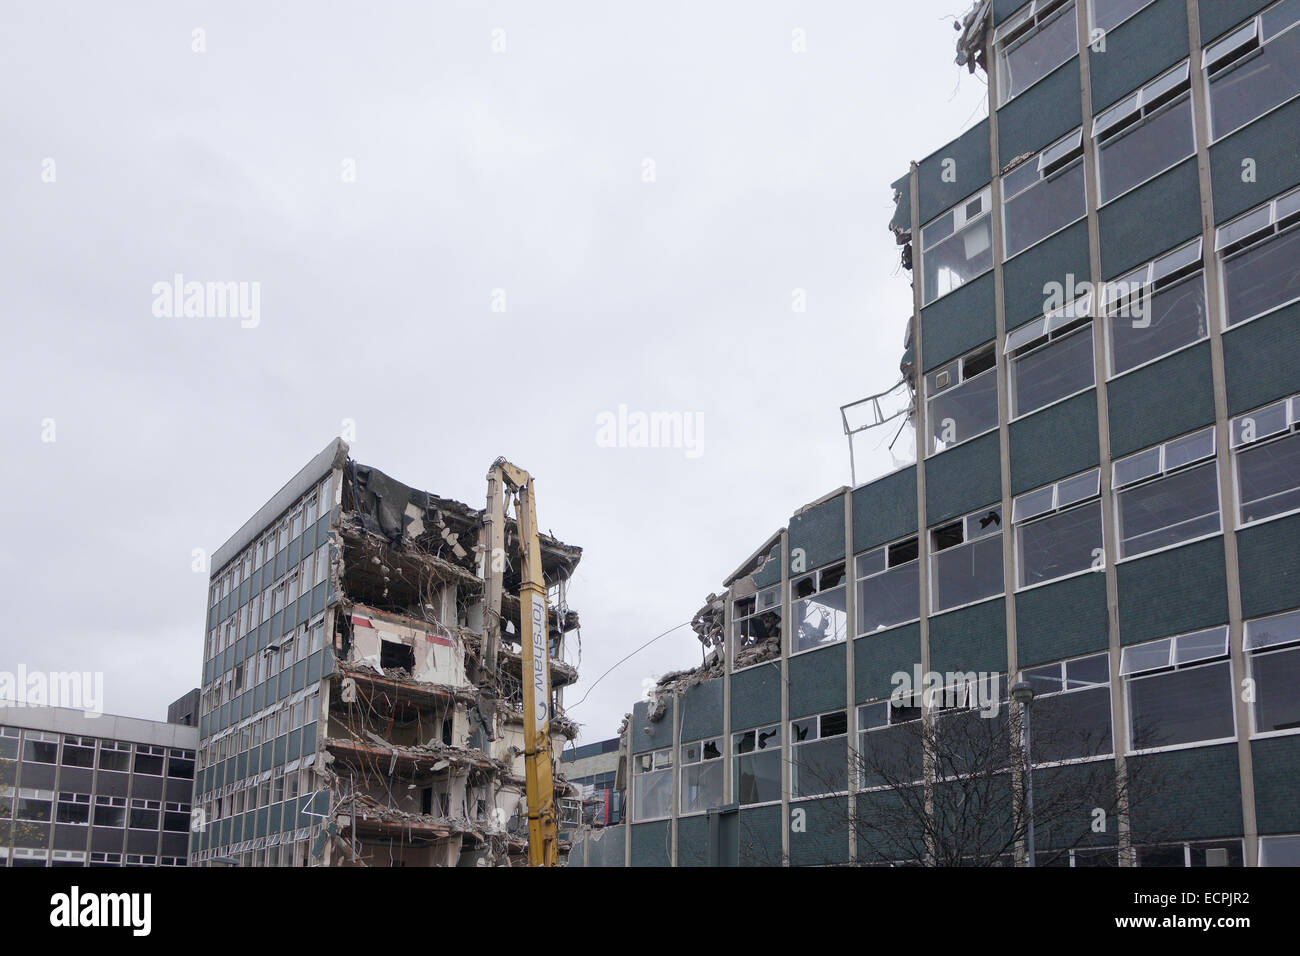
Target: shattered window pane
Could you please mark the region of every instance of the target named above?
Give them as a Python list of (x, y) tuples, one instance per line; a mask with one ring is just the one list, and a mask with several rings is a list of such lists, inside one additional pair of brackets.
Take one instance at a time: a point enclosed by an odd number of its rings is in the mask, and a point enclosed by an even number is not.
[(1002, 541), (1000, 512), (995, 508), (984, 518), (988, 523), (982, 536), (969, 541), (970, 534), (960, 538), (960, 522), (932, 531), (934, 551), (931, 572), (931, 611), (937, 612), (972, 603), (1003, 592)]
[(795, 625), (795, 640), (793, 651), (797, 652), (845, 640), (847, 632), (846, 589), (842, 586), (796, 602), (792, 609)]

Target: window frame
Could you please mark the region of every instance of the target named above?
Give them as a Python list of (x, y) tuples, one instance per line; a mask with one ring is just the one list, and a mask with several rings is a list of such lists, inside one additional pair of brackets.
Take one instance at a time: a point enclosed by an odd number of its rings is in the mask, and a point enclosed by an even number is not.
[[(731, 732), (729, 758), (732, 762), (731, 789), (731, 801), (741, 807), (757, 807), (781, 804), (785, 790), (781, 766), (785, 758), (782, 723), (778, 722)], [(741, 798), (740, 790), (741, 782), (741, 763), (744, 758), (758, 756), (766, 756), (773, 753), (777, 755), (778, 774), (777, 783), (777, 795), (774, 799), (756, 801), (747, 803)], [(737, 740), (750, 734), (754, 735), (754, 749), (743, 752), (738, 748)], [(772, 732), (760, 743), (760, 735), (768, 731)]]
[[(853, 585), (855, 589), (854, 624), (854, 639), (871, 636), (921, 620), (923, 611), (920, 590), (920, 536), (918, 532), (863, 551), (853, 556)], [(917, 577), (917, 599), (915, 616), (870, 631), (862, 630), (862, 603), (859, 586), (864, 582), (884, 577), (896, 571), (914, 566)], [(915, 542), (916, 558), (890, 565), (891, 551), (910, 542)], [(862, 559), (879, 552), (883, 553), (885, 564), (882, 570), (859, 573), (859, 564)]]
[[(849, 751), (852, 741), (852, 734), (847, 708), (833, 710), (789, 720), (791, 774), (789, 796), (791, 801), (833, 796), (846, 795), (851, 792), (850, 756)], [(820, 790), (814, 793), (796, 793), (799, 783), (799, 755), (804, 748), (826, 741), (835, 741), (843, 737), (843, 754), (845, 778), (845, 788), (837, 790)], [(796, 725), (816, 722), (817, 737), (801, 740), (796, 739)], [(825, 718), (838, 716), (843, 722), (843, 729), (836, 733), (827, 733), (824, 724)]]
[[(917, 247), (919, 253), (922, 294), (922, 308), (927, 307), (992, 271), (994, 265), (992, 220), (992, 184), (990, 183), (939, 214), (923, 225), (919, 232), (919, 241)], [(929, 291), (926, 286), (925, 256), (939, 245), (955, 238), (967, 229), (975, 226), (989, 218), (989, 266), (943, 292), (936, 291), (933, 297), (929, 297)], [(927, 242), (927, 233), (949, 216), (953, 219), (952, 229), (940, 238)], [(978, 199), (981, 211), (972, 216), (970, 212), (970, 205)]]
[[(983, 603), (1006, 595), (1006, 584), (1004, 571), (1001, 589), (995, 593), (981, 597), (975, 600), (943, 608), (935, 607), (937, 573), (935, 563), (939, 555), (956, 549), (969, 547), (974, 543), (994, 535), (1005, 535), (1005, 518), (1001, 501), (980, 509), (945, 521), (927, 529), (929, 547), (927, 553), (929, 562), (928, 572), (929, 590), (926, 606), (931, 617)], [(937, 532), (949, 528), (958, 523), (962, 525), (962, 542), (941, 549), (936, 547), (934, 537)], [(969, 523), (986, 517), (993, 512), (998, 514), (997, 531), (971, 536)], [(1000, 542), (1000, 549), (1005, 554), (1005, 539)], [(1000, 560), (998, 566), (1001, 572), (1004, 566)]]
[(1107, 35), (1132, 19), (1153, 3), (1156, 0), (1138, 0), (1138, 6), (1108, 27), (1102, 27), (1097, 24), (1094, 8), (1095, 0), (1088, 0), (1087, 4), (1088, 18), (1087, 23), (1090, 42), (1096, 31), (1100, 30), (1103, 35)]
[[(1300, 733), (1300, 723), (1295, 727), (1276, 730), (1259, 730), (1258, 709), (1260, 702), (1259, 687), (1255, 669), (1256, 659), (1282, 653), (1300, 653), (1300, 610), (1292, 610), (1249, 619), (1243, 623), (1242, 646), (1246, 675), (1254, 692), (1254, 699), (1248, 706), (1250, 739), (1265, 739), (1275, 737), (1293, 736)], [(1291, 619), (1297, 624), (1294, 634), (1279, 641), (1252, 647), (1252, 625), (1287, 618)]]
[[(718, 807), (725, 803), (725, 772), (726, 764), (725, 737), (721, 735), (683, 742), (679, 745), (678, 764), (681, 770), (678, 805), (676, 812), (677, 816), (691, 816), (706, 813), (714, 807), (705, 807), (701, 809), (690, 809), (686, 807), (688, 771), (694, 768), (701, 768), (717, 764), (719, 770)], [(699, 757), (687, 760), (686, 749), (692, 747), (698, 748)], [(705, 747), (712, 743), (716, 751), (715, 756), (705, 756)], [(612, 789), (612, 784), (607, 784), (604, 790)]]
[[(1217, 455), (1218, 451), (1217, 426), (1210, 425), (1112, 461), (1111, 466), (1111, 491), (1117, 565), (1219, 536), (1225, 532), (1222, 508), (1222, 487)], [(1215, 531), (1202, 533), (1180, 541), (1131, 554), (1124, 554), (1123, 519), (1123, 495), (1132, 489), (1156, 483), (1177, 474), (1181, 474), (1205, 467), (1212, 467), (1215, 478), (1215, 498), (1218, 527)], [(1180, 442), (1196, 438), (1206, 434), (1211, 438), (1211, 452), (1172, 466), (1165, 464), (1169, 448)], [(1158, 449), (1158, 464), (1156, 472), (1121, 483), (1117, 479), (1116, 469), (1122, 464), (1148, 454)]]
[[(1240, 472), (1240, 458), (1242, 454), (1292, 439), (1300, 438), (1300, 394), (1279, 399), (1261, 407), (1229, 419), (1230, 453), (1233, 472), (1235, 511), (1235, 531), (1300, 514), (1300, 503), (1295, 507), (1262, 517), (1245, 520), (1242, 496), (1243, 489)], [(1260, 435), (1249, 441), (1243, 441), (1238, 439), (1238, 424), (1246, 420), (1254, 420), (1281, 405), (1286, 424), (1283, 428), (1268, 434)], [(1300, 482), (1292, 490), (1300, 491)]]
[[(1138, 189), (1196, 155), (1198, 147), (1194, 107), (1191, 96), (1190, 58), (1156, 77), (1092, 117), (1090, 132), (1097, 158), (1095, 174), (1099, 210)], [(1127, 137), (1180, 105), (1186, 105), (1191, 142), (1190, 151), (1113, 195), (1103, 200), (1102, 158), (1105, 148)], [(1176, 77), (1177, 81), (1167, 88), (1160, 88)], [(1099, 124), (1110, 118), (1104, 127)]]
[[(1022, 668), (1019, 679), (1028, 682), (1032, 673), (1054, 667), (1060, 668), (1061, 690), (1051, 691), (1036, 690), (1030, 706), (1035, 706), (1042, 700), (1095, 691), (1102, 687), (1106, 688), (1107, 712), (1107, 728), (1109, 732), (1111, 747), (1108, 753), (1087, 756), (1033, 762), (1034, 769), (1086, 763), (1104, 760), (1113, 760), (1117, 754), (1117, 737), (1114, 718), (1115, 674), (1111, 664), (1109, 650), (1102, 650), (1074, 656), (1059, 661)], [(1107, 680), (1089, 683), (1082, 686), (1070, 687), (1069, 665), (1094, 659), (1105, 660), (1107, 672)]]
[[(1077, 27), (1074, 33), (1074, 51), (1036, 78), (1017, 93), (1008, 95), (1009, 84), (1007, 80), (1006, 54), (1022, 45), (1062, 17), (1069, 16), (1072, 21), (1077, 23), (1076, 3), (1072, 0), (1031, 0), (995, 28), (992, 40), (992, 54), (998, 87), (996, 109), (1001, 109), (1016, 98), (1031, 90), (1034, 86), (1079, 55)], [(1025, 24), (1033, 21), (1030, 29), (1024, 30)], [(1013, 35), (1009, 42), (1007, 36)]]
[[(1203, 237), (1199, 236), (1156, 257), (1145, 264), (1104, 283), (1103, 297), (1098, 310), (1106, 335), (1106, 370), (1108, 383), (1208, 340), (1210, 336), (1209, 302)], [(1155, 296), (1197, 278), (1199, 273), (1201, 295), (1205, 308), (1205, 332), (1197, 338), (1117, 372), (1115, 354), (1116, 343), (1113, 324), (1116, 320), (1133, 318), (1125, 314), (1134, 295), (1145, 300), (1149, 318)], [(1188, 251), (1195, 247), (1195, 258), (1188, 258)], [(1129, 291), (1136, 286), (1136, 293)]]
[[(1104, 508), (1102, 502), (1100, 475), (1100, 465), (1093, 468), (1015, 496), (1012, 501), (1013, 547), (1016, 571), (1016, 583), (1015, 594), (1086, 574), (1104, 572), (1106, 565), (1105, 547), (1106, 541)], [(1100, 534), (1101, 566), (1096, 565), (1095, 548), (1093, 563), (1089, 567), (1029, 584), (1022, 583), (1025, 576), (1024, 555), (1021, 538), (1021, 529), (1038, 522), (1084, 508), (1094, 502), (1098, 503), (1098, 529)], [(1060, 503), (1062, 486), (1096, 475), (1096, 491), (1083, 497)], [(1032, 496), (1041, 494), (1049, 489), (1053, 492), (1050, 507), (1023, 518), (1017, 517), (1018, 505)]]
[[(643, 752), (633, 755), (632, 791), (632, 822), (645, 822), (668, 819), (673, 816), (674, 803), (673, 796), (675, 765), (672, 746)], [(666, 802), (667, 813), (657, 816), (641, 816), (641, 794), (637, 786), (643, 777), (651, 777), (664, 774), (668, 775), (668, 798)], [(642, 759), (650, 757), (650, 767), (643, 767)]]
[[(1300, 231), (1300, 186), (1287, 190), (1215, 228), (1214, 254), (1219, 273), (1219, 304), (1222, 317), (1222, 332), (1227, 332), (1300, 302), (1300, 293), (1250, 316), (1231, 322), (1228, 309), (1227, 266), (1229, 262), (1285, 236), (1296, 238), (1293, 234)], [(1253, 218), (1260, 218), (1259, 225), (1252, 224), (1249, 231), (1239, 236), (1230, 235), (1234, 228), (1244, 226)]]
[[(1084, 160), (1083, 127), (1079, 126), (1001, 174), (1001, 213), (1004, 264), (1081, 221), (1086, 219), (1088, 206), (1086, 169), (1083, 168)], [(1012, 253), (1009, 246), (1011, 232), (1007, 221), (1008, 203), (1027, 194), (1043, 184), (1059, 178), (1077, 167), (1081, 170), (1081, 213)], [(1037, 176), (1033, 182), (1017, 189), (1013, 194), (1006, 190), (1007, 178), (1015, 176), (1031, 164), (1035, 164)]]
[[(994, 425), (976, 433), (946, 445), (941, 449), (935, 449), (936, 440), (934, 431), (935, 419), (932, 406), (938, 398), (956, 392), (970, 383), (990, 374), (996, 379), (998, 364), (996, 341), (985, 344), (953, 358), (924, 374), (922, 378), (926, 418), (925, 459), (930, 459), (961, 445), (998, 430), (1001, 417), (1001, 406), (999, 390), (994, 386)], [(968, 376), (966, 372), (967, 363), (983, 358), (992, 355), (993, 362), (991, 366)], [(932, 378), (936, 381), (940, 374), (948, 373), (953, 366), (960, 378), (954, 383), (941, 386), (931, 386)], [(938, 391), (931, 393), (932, 387), (937, 387)]]
[[(1209, 134), (1209, 145), (1214, 145), (1295, 100), (1300, 91), (1294, 93), (1243, 123), (1216, 135), (1214, 131), (1213, 80), (1228, 75), (1260, 54), (1267, 45), (1300, 26), (1300, 18), (1265, 37), (1263, 22), (1265, 16), (1285, 6), (1288, 0), (1279, 0), (1201, 47), (1201, 80), (1205, 97), (1205, 108)], [(1222, 47), (1224, 49), (1214, 57), (1213, 64), (1210, 56)], [(1247, 47), (1251, 48), (1244, 53), (1237, 52)]]
[[(1063, 307), (1008, 332), (1005, 337), (1003, 351), (1008, 367), (1008, 382), (1009, 422), (1015, 422), (1096, 388), (1095, 348), (1096, 320), (1092, 313), (1093, 296), (1090, 290)], [(1027, 357), (1044, 352), (1086, 331), (1089, 338), (1089, 366), (1092, 380), (1090, 384), (1027, 410), (1020, 410), (1018, 395), (1020, 362)]]
[[(786, 621), (785, 605), (782, 598), (783, 588), (779, 582), (756, 590), (754, 594), (739, 598), (732, 598), (730, 605), (730, 628), (728, 639), (731, 643), (731, 655), (732, 673), (767, 664), (768, 660), (736, 667), (736, 659), (739, 651), (756, 645), (762, 642), (757, 639), (745, 644), (740, 643), (738, 629), (744, 622), (756, 620), (767, 614), (775, 613), (779, 626), (778, 636), (780, 643), (785, 641)], [(749, 614), (737, 614), (737, 606), (750, 600), (754, 601), (754, 609)], [(775, 602), (771, 601), (771, 595), (775, 595)], [(764, 605), (763, 600), (769, 601)]]
[[(789, 627), (783, 629), (788, 640), (788, 656), (791, 657), (844, 643), (848, 640), (852, 630), (848, 615), (848, 588), (850, 584), (847, 559), (842, 559), (789, 578), (788, 583), (790, 616)], [(841, 589), (844, 595), (843, 624), (843, 637), (796, 649), (796, 645), (799, 623), (796, 619), (796, 606), (806, 601), (812, 601)], [(806, 595), (796, 596), (794, 590), (797, 584), (810, 578), (815, 579), (816, 590)], [(822, 575), (837, 568), (841, 571), (838, 581), (828, 586), (822, 584)]]
[[(1125, 755), (1139, 755), (1218, 745), (1236, 741), (1240, 731), (1236, 711), (1236, 689), (1235, 672), (1231, 657), (1230, 629), (1226, 624), (1122, 647), (1119, 673), (1123, 698)], [(1228, 710), (1232, 718), (1232, 733), (1227, 736), (1180, 743), (1137, 748), (1133, 744), (1133, 710), (1131, 690), (1134, 681), (1164, 677), (1171, 674), (1220, 665), (1227, 666), (1227, 679), (1225, 686), (1228, 702)], [(1200, 637), (1216, 631), (1222, 632), (1223, 648), (1222, 652), (1188, 661), (1177, 662), (1180, 640)], [(1127, 663), (1130, 651), (1153, 646), (1169, 642), (1168, 664), (1147, 666), (1130, 670)]]

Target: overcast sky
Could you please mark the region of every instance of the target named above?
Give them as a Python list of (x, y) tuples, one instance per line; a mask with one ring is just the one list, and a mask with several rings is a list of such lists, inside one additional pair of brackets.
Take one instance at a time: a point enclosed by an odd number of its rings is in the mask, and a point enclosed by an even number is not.
[[(0, 233), (4, 302), (4, 629), (0, 633), (0, 670), (103, 671), (106, 711), (156, 719), (200, 678), (207, 575), (191, 571), (193, 549), (213, 551), (351, 420), (353, 456), (409, 484), (482, 507), (488, 465), (503, 454), (537, 476), (540, 526), (585, 549), (568, 598), (581, 615), (581, 681), (567, 700), (587, 742), (612, 736), (649, 677), (700, 662), (700, 644), (685, 626), (616, 668), (575, 708), (594, 680), (642, 642), (690, 618), (707, 595), (800, 506), (851, 480), (837, 406), (895, 383), (911, 292), (887, 223), (893, 211), (891, 181), (985, 115), (985, 82), (955, 65), (953, 20), (968, 2), (710, 2), (58, 3), (0, 5), (0, 173), (10, 200)], [(180, 273), (189, 281), (259, 282), (259, 318), (155, 316), (153, 286)], [(597, 416), (627, 410), (684, 413), (702, 422), (701, 450), (599, 447)], [(883, 451), (859, 466), (859, 481), (893, 467)]]

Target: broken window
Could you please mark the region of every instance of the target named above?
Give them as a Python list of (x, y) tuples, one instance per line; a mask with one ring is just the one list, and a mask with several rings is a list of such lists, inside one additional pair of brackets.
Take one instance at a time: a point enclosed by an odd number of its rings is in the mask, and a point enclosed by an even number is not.
[(1295, 0), (1281, 0), (1244, 25), (1205, 49), (1202, 65), (1208, 79), (1212, 139), (1217, 140), (1244, 126), (1300, 93), (1300, 72), (1295, 68), (1300, 56), (1300, 3)]
[(1076, 130), (1045, 149), (1035, 157), (1031, 157), (1003, 176), (1002, 183), (1005, 257), (1009, 259), (1086, 215), (1082, 130)]
[(992, 268), (991, 205), (991, 186), (958, 204), (921, 229), (921, 252), (923, 305), (927, 305)]
[(1226, 326), (1236, 325), (1300, 299), (1300, 189), (1295, 189), (1218, 228), (1216, 232), (1216, 250), (1222, 262)]
[(1300, 396), (1296, 396), (1232, 420), (1232, 444), (1236, 452), (1238, 508), (1240, 525), (1300, 511)]
[(1009, 357), (1010, 369), (1012, 417), (1020, 417), (1090, 388), (1095, 384), (1091, 311), (1091, 293), (1066, 306), (1007, 334), (1004, 351)]
[(1088, 472), (1016, 497), (1013, 504), (1013, 521), (1016, 531), (1018, 586), (1024, 588), (1054, 580), (1088, 569), (1099, 569), (1104, 566), (1102, 519), (1098, 468)]
[(1201, 238), (1197, 238), (1137, 269), (1105, 284), (1103, 309), (1109, 333), (1110, 375), (1117, 376), (1206, 338), (1209, 334)]
[(754, 596), (736, 600), (733, 604), (733, 651), (751, 647), (770, 639), (779, 639), (781, 632), (781, 612), (780, 585), (774, 585), (757, 592)]
[(1034, 764), (1113, 755), (1109, 655), (1103, 653), (1024, 670), (1021, 677), (1036, 691), (1032, 703), (1033, 718), (1032, 757)]
[(1228, 657), (1228, 628), (1224, 626), (1207, 630), (1127, 647), (1122, 652), (1121, 675), (1125, 682), (1129, 715), (1130, 751), (1227, 740), (1235, 737), (1235, 723), (1231, 666)]
[(845, 565), (841, 562), (791, 580), (791, 605), (794, 624), (792, 654), (845, 640), (847, 632)]
[(1079, 53), (1074, 3), (1066, 0), (1033, 0), (997, 28), (994, 37), (996, 52), (998, 84), (998, 107), (1002, 106)]
[(990, 343), (925, 375), (925, 390), (929, 431), (928, 453), (933, 455), (996, 428), (998, 423), (998, 404), (995, 345)]
[(1116, 497), (1119, 528), (1119, 557), (1125, 559), (1220, 532), (1218, 475), (1215, 460), (1215, 432), (1211, 427), (1113, 462), (1113, 484)]
[(1098, 150), (1098, 176), (1100, 203), (1104, 204), (1151, 179), (1195, 153), (1195, 140), (1190, 93), (1190, 65), (1185, 62), (1097, 116), (1093, 121), (1092, 134)]
[(672, 753), (670, 749), (663, 749), (634, 756), (633, 793), (634, 820), (639, 821), (664, 818), (671, 815), (672, 777)]
[(56, 822), (65, 824), (80, 825), (88, 825), (90, 818), (90, 794), (67, 792), (60, 792), (56, 809)]
[(914, 696), (900, 697), (863, 704), (857, 708), (858, 752), (856, 756), (860, 788), (868, 789), (920, 781), (923, 775), (923, 761), (921, 738), (908, 724), (922, 717), (921, 701)]
[(1001, 508), (995, 505), (931, 530), (931, 612), (936, 613), (980, 601), (1003, 592)]
[(779, 801), (781, 797), (781, 741), (779, 724), (733, 734), (733, 785), (735, 792), (735, 802), (744, 805)]
[(859, 636), (918, 619), (920, 615), (918, 537), (912, 536), (901, 541), (865, 552), (856, 557), (857, 596), (856, 611), (858, 622), (857, 632)]
[(723, 804), (723, 781), (722, 738), (713, 738), (682, 745), (680, 756), (681, 772), (680, 813), (685, 814), (707, 811)]
[(391, 668), (401, 668), (413, 672), (415, 668), (415, 658), (413, 649), (405, 644), (381, 639), (381, 667), (386, 669)]
[(1253, 724), (1252, 732), (1256, 734), (1289, 733), (1300, 729), (1300, 697), (1294, 691), (1300, 684), (1300, 610), (1248, 621), (1244, 625), (1243, 648), (1247, 656), (1248, 671), (1254, 690), (1254, 699), (1251, 705)]
[(791, 797), (806, 797), (847, 791), (848, 731), (846, 710), (791, 721)]
[(1155, 0), (1088, 0), (1090, 35), (1094, 30), (1110, 31), (1153, 2)]

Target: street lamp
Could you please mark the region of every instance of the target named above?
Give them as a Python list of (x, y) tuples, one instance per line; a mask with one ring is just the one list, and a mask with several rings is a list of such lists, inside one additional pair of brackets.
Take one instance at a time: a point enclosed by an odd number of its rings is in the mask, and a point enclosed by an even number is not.
[(1027, 834), (1028, 866), (1035, 866), (1035, 845), (1033, 791), (1030, 733), (1031, 706), (1035, 693), (1033, 686), (1025, 681), (1019, 681), (1010, 688), (1011, 698), (1022, 706), (1024, 715), (1024, 748), (1026, 771), (1026, 794), (1028, 819)]

